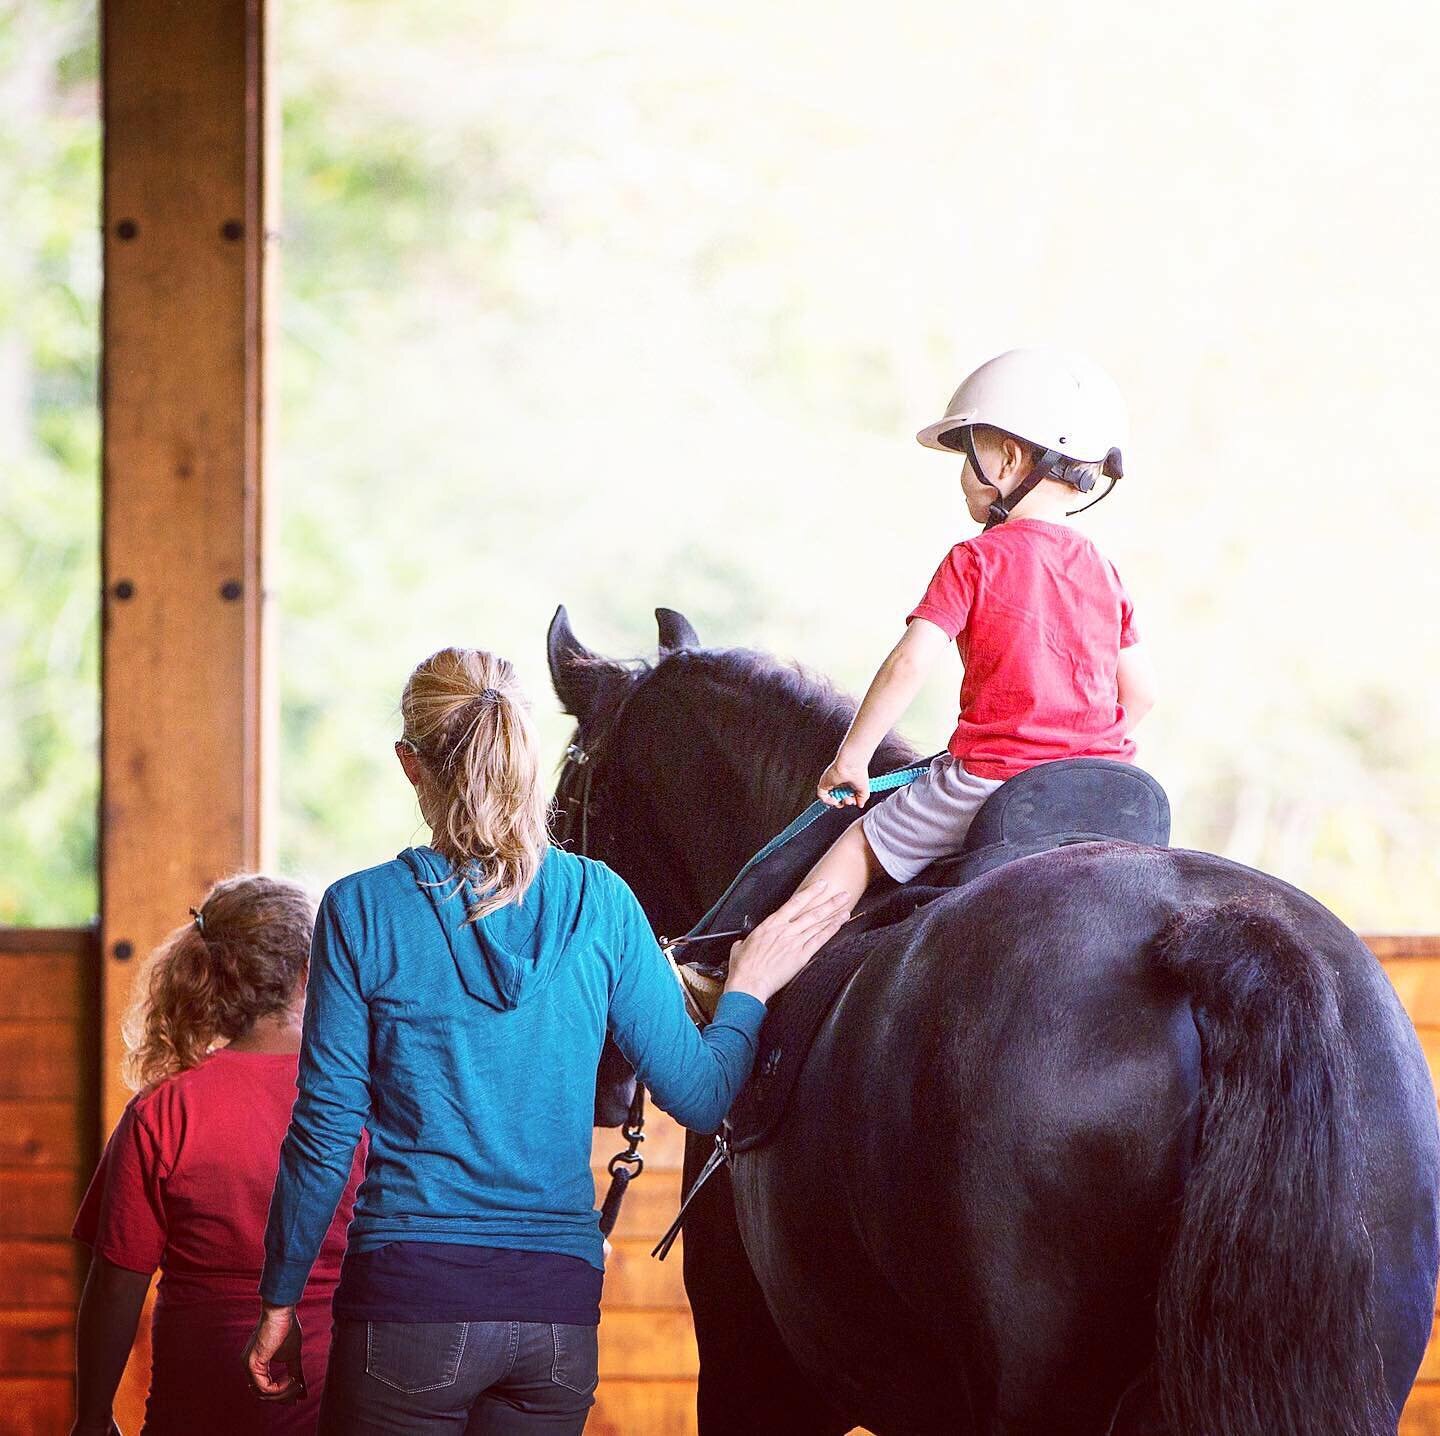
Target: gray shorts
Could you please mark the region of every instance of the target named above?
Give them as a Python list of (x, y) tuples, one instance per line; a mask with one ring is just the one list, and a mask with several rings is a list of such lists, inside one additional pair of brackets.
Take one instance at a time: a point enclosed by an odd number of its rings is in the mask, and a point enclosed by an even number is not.
[(973, 818), (987, 797), (998, 788), (1003, 780), (978, 777), (966, 771), (959, 761), (945, 753), (934, 759), (925, 773), (865, 814), (862, 820), (864, 834), (883, 869), (899, 882), (908, 882), (935, 860), (959, 853)]

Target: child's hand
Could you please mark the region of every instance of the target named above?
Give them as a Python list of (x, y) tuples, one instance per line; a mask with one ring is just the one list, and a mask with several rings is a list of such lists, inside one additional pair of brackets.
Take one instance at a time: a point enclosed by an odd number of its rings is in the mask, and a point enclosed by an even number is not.
[[(857, 761), (842, 751), (824, 773), (817, 786), (817, 793), (821, 800), (831, 807), (855, 806), (863, 807), (868, 800), (870, 780), (867, 763)], [(849, 789), (847, 793), (839, 797), (834, 795), (834, 789)]]

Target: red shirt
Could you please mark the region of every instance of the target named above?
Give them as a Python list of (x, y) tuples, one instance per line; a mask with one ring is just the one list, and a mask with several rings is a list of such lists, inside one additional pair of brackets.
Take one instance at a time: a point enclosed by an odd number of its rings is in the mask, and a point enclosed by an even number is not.
[(1114, 568), (1085, 536), (1067, 526), (1031, 519), (1013, 519), (955, 546), (940, 564), (923, 598), (908, 617), (929, 620), (956, 641), (964, 666), (958, 723), (948, 745), (950, 753), (977, 777), (1004, 779), (1044, 761), (1082, 756), (1131, 761), (1136, 748), (1124, 734), (1125, 713), (1117, 698), (1117, 664), (1120, 650), (1137, 642), (1132, 605)]
[(302, 1300), (303, 1361), (310, 1397), (297, 1405), (261, 1407), (247, 1387), (240, 1355), (259, 1315), (264, 1226), (295, 1094), (298, 1055), (218, 1050), (199, 1065), (136, 1096), (127, 1107), (105, 1149), (73, 1227), (73, 1235), (116, 1266), (146, 1273), (161, 1268), (152, 1332), (154, 1362), (145, 1431), (150, 1436), (162, 1433), (313, 1432), (330, 1336), (329, 1304), (338, 1279), (353, 1202), (362, 1173), (363, 1145)]

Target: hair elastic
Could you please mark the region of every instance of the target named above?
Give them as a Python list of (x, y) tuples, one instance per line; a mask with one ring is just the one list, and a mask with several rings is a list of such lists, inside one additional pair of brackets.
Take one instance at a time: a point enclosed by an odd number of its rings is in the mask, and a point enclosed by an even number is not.
[(193, 918), (194, 924), (203, 937), (205, 931), (205, 921), (203, 912), (195, 907), (190, 907), (189, 910)]

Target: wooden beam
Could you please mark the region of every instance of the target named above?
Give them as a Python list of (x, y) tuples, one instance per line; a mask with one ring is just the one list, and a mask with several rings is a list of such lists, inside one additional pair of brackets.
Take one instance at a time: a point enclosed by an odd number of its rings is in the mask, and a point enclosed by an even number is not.
[(1428, 934), (1388, 934), (1384, 935), (1366, 935), (1363, 939), (1379, 959), (1386, 962), (1399, 961), (1432, 961), (1440, 959), (1440, 935)]
[(105, 295), (103, 316), (104, 582), (102, 797), (102, 1126), (113, 1124), (128, 1095), (120, 1081), (119, 1023), (138, 961), (176, 925), (214, 879), (265, 860), (270, 688), (265, 676), (262, 489), (269, 234), (273, 231), (274, 127), (266, 69), (265, 0), (108, 0), (103, 9)]

